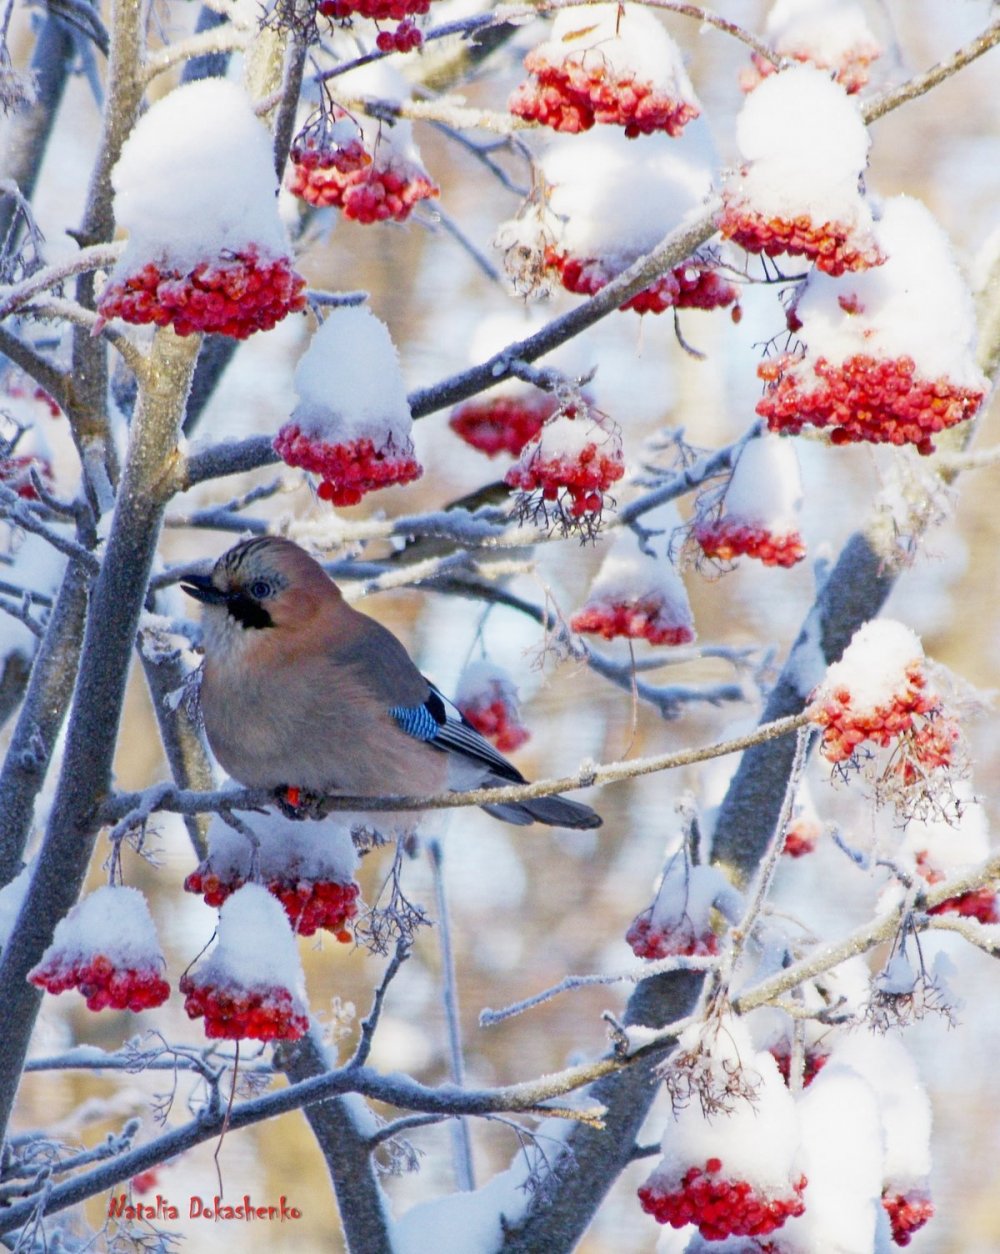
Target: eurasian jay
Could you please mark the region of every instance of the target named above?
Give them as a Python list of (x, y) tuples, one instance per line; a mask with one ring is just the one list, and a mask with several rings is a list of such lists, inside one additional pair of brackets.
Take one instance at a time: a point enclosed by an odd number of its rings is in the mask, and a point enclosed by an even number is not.
[[(320, 565), (292, 540), (267, 536), (241, 542), (218, 558), (211, 575), (187, 575), (182, 589), (203, 603), (205, 662), (200, 695), (206, 733), (215, 757), (232, 777), (248, 786), (279, 790), (293, 788), (315, 795), (417, 796), (526, 782), (520, 772), (485, 740), (417, 669), (399, 640), (378, 622), (350, 607)], [(490, 814), (519, 826), (537, 822), (580, 829), (598, 827), (602, 820), (590, 807), (558, 795), (484, 807)]]

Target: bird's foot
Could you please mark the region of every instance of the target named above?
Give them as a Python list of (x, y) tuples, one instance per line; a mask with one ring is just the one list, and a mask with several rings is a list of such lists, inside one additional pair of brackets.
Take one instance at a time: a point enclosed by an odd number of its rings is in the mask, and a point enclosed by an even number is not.
[(274, 794), (277, 807), (285, 817), (295, 820), (319, 819), (325, 816), (324, 803), (326, 799), (324, 794), (313, 793), (294, 786), (286, 786), (275, 790)]

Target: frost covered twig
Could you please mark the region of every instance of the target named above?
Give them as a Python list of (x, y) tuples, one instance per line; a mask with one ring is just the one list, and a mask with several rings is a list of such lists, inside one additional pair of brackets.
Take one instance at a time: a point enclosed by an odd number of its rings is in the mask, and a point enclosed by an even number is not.
[[(751, 747), (788, 735), (810, 721), (806, 713), (760, 725), (753, 733), (699, 748), (599, 765), (587, 765), (572, 775), (524, 784), (423, 797), (366, 797), (328, 796), (323, 802), (328, 811), (359, 810), (385, 811), (459, 808), (467, 806), (506, 804), (578, 789), (617, 782), (742, 752)], [(158, 809), (186, 814), (258, 808), (273, 801), (271, 794), (263, 790), (229, 789), (213, 793), (190, 792), (168, 785), (158, 785)], [(133, 810), (142, 811), (144, 793), (119, 794), (105, 802), (97, 815), (102, 823), (114, 823)]]
[(93, 245), (85, 248), (67, 261), (39, 270), (19, 283), (0, 287), (0, 320), (6, 318), (41, 293), (61, 284), (75, 275), (112, 266), (117, 260), (124, 248), (123, 243)]
[(390, 984), (410, 955), (412, 947), (410, 939), (406, 937), (398, 937), (394, 952), (375, 991), (372, 1005), (366, 1017), (361, 1021), (359, 1038), (354, 1054), (348, 1064), (351, 1068), (363, 1066), (367, 1061), (381, 1014), (383, 1003)]
[(231, 21), (206, 30), (199, 31), (148, 56), (144, 66), (144, 74), (147, 82), (184, 61), (211, 54), (239, 51), (246, 47), (251, 37), (251, 30), (238, 27)]
[(624, 982), (637, 983), (647, 978), (677, 971), (691, 971), (703, 973), (718, 967), (718, 957), (694, 956), (674, 956), (647, 962), (634, 970), (610, 975), (599, 975), (567, 976), (557, 984), (539, 993), (498, 1010), (484, 1008), (479, 1015), (480, 1027), (490, 1027), (528, 1011), (551, 1000), (565, 992), (593, 986), (606, 986)]

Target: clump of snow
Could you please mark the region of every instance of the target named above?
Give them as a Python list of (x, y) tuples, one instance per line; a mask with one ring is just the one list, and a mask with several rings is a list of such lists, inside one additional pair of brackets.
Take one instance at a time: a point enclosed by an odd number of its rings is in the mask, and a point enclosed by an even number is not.
[(638, 916), (629, 929), (626, 939), (638, 957), (661, 958), (673, 955), (706, 956), (718, 953), (718, 937), (712, 925), (712, 911), (717, 907), (732, 916), (736, 913), (739, 897), (721, 870), (707, 865), (692, 865), (684, 848), (674, 850), (668, 858), (652, 906)]
[(112, 172), (116, 221), (130, 233), (126, 249), (115, 268), (113, 277), (129, 274), (148, 262), (185, 273), (207, 258), (241, 252), (253, 246), (268, 258), (286, 256), (289, 245), (277, 212), (277, 184), (271, 140), (265, 125), (255, 116), (249, 97), (236, 84), (215, 77), (176, 88), (147, 111), (132, 131)]
[(797, 454), (791, 440), (765, 435), (745, 443), (740, 452), (724, 494), (724, 513), (742, 522), (765, 525), (772, 533), (781, 534), (796, 530), (797, 518), (802, 502), (802, 487)]
[(830, 1248), (831, 1234), (835, 1234), (837, 1254), (870, 1254), (875, 1248), (875, 1233), (880, 1213), (883, 1178), (881, 1119), (876, 1097), (869, 1083), (852, 1070), (832, 1063), (822, 1070), (798, 1102), (801, 1131), (802, 1169), (809, 1182), (804, 1215), (790, 1219), (781, 1230), (778, 1247), (782, 1254), (811, 1254)]
[(874, 619), (866, 623), (856, 631), (841, 660), (829, 666), (825, 677), (816, 694), (816, 700), (821, 701), (841, 688), (850, 691), (852, 709), (859, 714), (873, 714), (892, 704), (898, 693), (909, 689), (908, 669), (922, 665), (924, 658), (923, 647), (914, 632), (904, 624), (889, 619)]
[(294, 937), (282, 906), (259, 884), (246, 884), (225, 901), (220, 911), (217, 943), (211, 954), (197, 966), (195, 973), (199, 985), (221, 988), (232, 986), (250, 990), (281, 986), (304, 1004), (305, 996), (304, 976)]
[(866, 1080), (874, 1091), (878, 1104), (884, 1139), (884, 1180), (896, 1188), (904, 1189), (925, 1183), (930, 1172), (932, 1116), (929, 1099), (912, 1056), (897, 1034), (855, 1031), (840, 1039), (834, 1055), (836, 1064), (851, 1069)]
[(835, 366), (860, 353), (879, 358), (911, 357), (919, 374), (928, 379), (943, 377), (956, 385), (985, 390), (988, 384), (975, 362), (976, 324), (972, 296), (958, 268), (949, 239), (925, 205), (910, 196), (897, 196), (886, 201), (874, 231), (886, 261), (880, 268), (836, 279), (820, 273), (812, 274), (795, 306), (796, 334), (806, 344), (810, 361), (823, 357)]
[(398, 354), (387, 327), (365, 305), (333, 308), (313, 336), (295, 371), (294, 385), (299, 400), (291, 418), (306, 434), (333, 437), (342, 442), (367, 437), (381, 443), (389, 434), (401, 444), (409, 441), (412, 422)]
[(455, 703), (462, 714), (480, 734), (492, 741), (501, 752), (512, 752), (528, 740), (531, 734), (520, 722), (518, 690), (508, 672), (502, 667), (482, 657), (470, 663), (463, 670), (456, 689)]
[[(319, 821), (300, 821), (287, 818), (275, 810), (269, 809), (244, 821), (259, 841), (257, 852), (259, 873), (264, 880), (333, 879), (345, 882), (352, 878), (358, 863), (358, 856), (344, 815), (338, 814)], [(254, 851), (250, 840), (218, 817), (214, 816), (209, 826), (207, 836), (210, 863), (214, 872), (224, 880), (244, 879), (249, 875)]]
[(104, 954), (117, 965), (125, 967), (139, 967), (162, 964), (162, 954), (153, 920), (146, 899), (138, 889), (120, 886), (104, 886), (85, 897), (56, 925), (52, 942), (42, 959), (42, 966), (57, 953), (65, 962), (88, 957), (96, 953)]

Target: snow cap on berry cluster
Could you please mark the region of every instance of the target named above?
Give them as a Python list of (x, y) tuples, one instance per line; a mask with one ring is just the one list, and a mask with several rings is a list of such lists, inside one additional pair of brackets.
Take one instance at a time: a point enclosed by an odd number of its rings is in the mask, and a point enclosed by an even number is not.
[(146, 899), (138, 889), (120, 886), (105, 886), (83, 898), (56, 926), (52, 941), (28, 978), (35, 984), (55, 994), (76, 987), (86, 997), (88, 1007), (94, 1011), (106, 1008), (138, 1010), (163, 1004), (170, 991), (163, 977), (164, 959)]
[[(548, 190), (548, 215), (542, 224), (555, 232), (556, 238), (543, 244), (545, 264), (559, 273), (563, 287), (580, 294), (592, 295), (656, 246), (670, 230), (680, 226), (702, 208), (711, 190), (711, 170), (687, 141), (683, 149), (659, 135), (643, 141), (641, 160), (637, 160), (634, 146), (618, 132), (604, 129), (582, 137), (556, 141), (539, 160)], [(621, 307), (656, 313), (670, 307), (714, 308), (736, 302), (738, 289), (716, 273), (717, 256), (695, 257), (662, 277)]]
[(787, 253), (812, 258), (818, 267), (832, 274), (879, 265), (883, 258), (874, 234), (871, 212), (857, 185), (866, 165), (870, 138), (855, 102), (822, 70), (803, 64), (773, 75), (749, 96), (737, 120), (737, 142), (745, 162), (727, 182), (720, 225), (723, 233), (749, 251), (775, 256)]
[[(346, 925), (357, 913), (358, 885), (352, 881), (359, 860), (351, 835), (349, 816), (338, 814), (320, 821), (299, 821), (286, 818), (271, 808), (247, 821), (258, 842), (256, 853), (259, 878), (284, 907), (295, 932), (309, 937), (319, 928), (335, 933), (339, 939), (350, 940)], [(185, 890), (202, 894), (207, 904), (217, 907), (250, 879), (254, 849), (249, 839), (216, 816), (208, 826), (208, 857), (185, 879)]]
[(271, 140), (264, 124), (255, 116), (249, 98), (238, 85), (215, 77), (178, 87), (144, 113), (127, 141), (112, 172), (116, 221), (130, 233), (126, 249), (114, 272), (126, 275), (149, 261), (184, 272), (203, 260), (237, 252), (255, 244), (263, 255), (274, 258), (288, 254), (288, 242), (276, 205), (277, 184)]
[[(907, 824), (896, 858), (931, 885), (972, 870), (986, 859), (990, 850), (988, 819), (982, 805), (963, 794), (964, 790), (959, 790), (957, 818), (915, 818)], [(930, 909), (931, 915), (952, 913), (973, 918), (984, 924), (1000, 924), (1000, 899), (994, 886), (987, 885), (946, 900)], [(905, 892), (902, 884), (893, 879), (879, 906), (899, 905)]]
[(295, 372), (294, 385), (300, 402), (274, 440), (275, 449), (287, 464), (308, 470), (321, 477), (320, 496), (339, 505), (356, 504), (366, 491), (416, 479), (423, 471), (415, 458), (411, 436), (412, 420), (397, 352), (385, 325), (364, 306), (343, 306), (332, 310), (314, 335)]
[[(639, 1192), (642, 1207), (660, 1222), (679, 1227), (692, 1222), (706, 1239), (720, 1240), (730, 1236), (765, 1236), (781, 1227), (790, 1217), (803, 1212), (802, 1195), (807, 1183), (798, 1160), (799, 1127), (796, 1106), (770, 1054), (755, 1051), (747, 1027), (731, 1015), (710, 1025), (710, 1039), (701, 1041), (699, 1027), (687, 1030), (678, 1043), (678, 1058), (706, 1049), (719, 1092), (731, 1093), (735, 1076), (740, 1078), (754, 1096), (732, 1098), (731, 1108), (709, 1120), (696, 1099), (675, 1110), (665, 1129), (662, 1144), (663, 1157)], [(709, 1076), (702, 1074), (700, 1082), (711, 1083)]]
[(522, 492), (521, 512), (532, 516), (550, 502), (557, 512), (561, 509), (567, 522), (598, 518), (607, 504), (606, 493), (625, 474), (620, 428), (611, 419), (583, 403), (571, 402), (562, 406), (533, 439), (524, 446), (517, 461), (505, 475), (505, 484)]
[(647, 513), (643, 519), (643, 527), (662, 533), (646, 539), (644, 548), (631, 528), (622, 529), (606, 556), (591, 587), (585, 605), (572, 617), (571, 626), (574, 631), (599, 634), (608, 640), (615, 637), (644, 638), (652, 644), (679, 645), (690, 643), (695, 637), (693, 614), (684, 584), (670, 557), (671, 537), (680, 524), (676, 509), (670, 504)]
[(812, 698), (817, 704), (829, 699), (840, 689), (849, 692), (851, 712), (858, 717), (877, 715), (892, 705), (896, 698), (909, 692), (910, 684), (909, 671), (915, 666), (922, 666), (925, 656), (921, 642), (912, 629), (897, 621), (889, 619), (873, 619), (862, 625), (854, 634), (840, 660), (831, 664)]
[(225, 901), (220, 912), (217, 944), (210, 955), (180, 980), (180, 988), (186, 997), (185, 1008), (190, 1018), (205, 1017), (205, 1034), (211, 1038), (236, 1039), (298, 1039), (308, 1028), (303, 971), (293, 935), (283, 908), (260, 884), (246, 884)]
[(455, 703), (464, 717), (502, 752), (513, 752), (530, 738), (530, 733), (520, 720), (517, 688), (507, 671), (486, 659), (477, 659), (464, 668), (456, 689)]
[(932, 1218), (934, 1209), (929, 1190), (931, 1151), (932, 1111), (926, 1091), (913, 1058), (897, 1034), (856, 1032), (843, 1037), (834, 1054), (836, 1064), (850, 1069), (870, 1084), (877, 1102), (882, 1134), (882, 1204), (888, 1215), (896, 1244), (907, 1245), (914, 1233)]
[(813, 272), (792, 311), (793, 327), (805, 350), (763, 363), (757, 372), (770, 384), (757, 409), (774, 430), (800, 431), (806, 423), (832, 428), (835, 443), (857, 440), (915, 444), (921, 453), (933, 452), (932, 435), (975, 414), (990, 386), (975, 361), (976, 326), (972, 298), (959, 271), (947, 236), (924, 205), (911, 197), (899, 196), (886, 201), (875, 231), (887, 261), (878, 269), (837, 279)]
[(805, 1090), (798, 1103), (801, 1132), (801, 1168), (809, 1181), (804, 1214), (789, 1219), (775, 1239), (774, 1254), (813, 1254), (828, 1247), (831, 1235), (836, 1233), (836, 1249), (844, 1254), (866, 1254), (883, 1247), (875, 1238), (881, 1210), (882, 1168), (882, 1131), (877, 1099), (869, 1083), (854, 1071), (831, 1061)]
[(738, 896), (721, 870), (708, 865), (692, 865), (683, 848), (674, 851), (668, 858), (653, 904), (632, 922), (625, 939), (639, 958), (657, 959), (676, 955), (709, 956), (718, 953), (718, 937), (712, 926), (712, 912), (715, 905), (726, 905)]
[(179, 334), (216, 330), (242, 339), (257, 329), (268, 329), (289, 312), (304, 307), (303, 280), (289, 268), (289, 243), (277, 212), (277, 189), (270, 135), (255, 115), (247, 95), (233, 83), (215, 78), (180, 86), (156, 104), (139, 120), (112, 172), (116, 221), (130, 232), (128, 241), (100, 301), (101, 318), (118, 316), (135, 323), (173, 324)]
[[(781, 57), (809, 63), (831, 72), (848, 93), (858, 92), (868, 81), (870, 64), (881, 55), (882, 49), (868, 22), (862, 6), (855, 0), (776, 0), (769, 13), (765, 27), (765, 42)], [(774, 73), (776, 67), (767, 59), (754, 54), (752, 68), (741, 74), (740, 84), (744, 91), (751, 91), (764, 77)]]
[(797, 527), (797, 518), (802, 502), (802, 489), (797, 454), (791, 441), (767, 434), (744, 443), (724, 491), (719, 512), (709, 511), (695, 522), (693, 533), (695, 539), (707, 556), (728, 560), (743, 555), (755, 557), (767, 565), (791, 566), (805, 557), (805, 548)]
[(25, 866), (17, 875), (0, 889), (0, 953), (6, 945), (15, 928), (20, 911), (30, 886), (31, 872), (30, 866)]
[(525, 66), (532, 78), (518, 88), (509, 102), (513, 114), (572, 134), (590, 129), (595, 123), (622, 126), (629, 138), (662, 130), (676, 136), (701, 111), (677, 46), (654, 16), (636, 5), (602, 4), (565, 8), (556, 15), (550, 38), (527, 54)]

